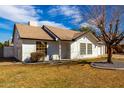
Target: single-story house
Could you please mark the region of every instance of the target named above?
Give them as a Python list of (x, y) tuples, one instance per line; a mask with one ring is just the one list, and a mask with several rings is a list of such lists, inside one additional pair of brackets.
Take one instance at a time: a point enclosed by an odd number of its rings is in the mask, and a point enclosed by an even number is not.
[(56, 27), (45, 25), (41, 26), (37, 26), (36, 23), (32, 22), (27, 23), (29, 24), (15, 24), (14, 27), (13, 36), (12, 40), (14, 47), (14, 57), (19, 60), (21, 61), (25, 61), (29, 59), (31, 55), (32, 52), (35, 52), (40, 51), (45, 53), (45, 59), (46, 61), (51, 60), (55, 60), (72, 59), (81, 59), (86, 58), (97, 57), (100, 55), (106, 54), (105, 53), (105, 46), (103, 42), (101, 41), (95, 36), (90, 32), (84, 32), (74, 31)]

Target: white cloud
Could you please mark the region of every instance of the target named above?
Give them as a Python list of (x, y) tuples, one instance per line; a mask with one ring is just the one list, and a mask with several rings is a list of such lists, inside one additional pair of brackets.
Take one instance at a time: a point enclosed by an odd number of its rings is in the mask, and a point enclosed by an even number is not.
[[(21, 6), (17, 5), (19, 6), (0, 6), (0, 17), (14, 22), (26, 23), (31, 20), (32, 21), (36, 21), (41, 25), (49, 25), (63, 28), (67, 29), (71, 29), (67, 27), (60, 23), (57, 23), (53, 21), (46, 21), (48, 20), (43, 21), (39, 21), (40, 19), (40, 15), (37, 14), (41, 14), (44, 12), (40, 9), (36, 9), (36, 7), (32, 6)], [(63, 7), (62, 11), (66, 13), (63, 13), (68, 16), (71, 15), (73, 15), (73, 11), (67, 10), (69, 12), (66, 12), (66, 7)], [(10, 25), (11, 24), (4, 24), (0, 23), (0, 26), (3, 28), (7, 29), (11, 28)]]
[(58, 6), (54, 7), (47, 12), (51, 15), (56, 15), (60, 14), (68, 17), (73, 19), (72, 23), (75, 23), (76, 24), (82, 21), (82, 17), (80, 12), (78, 8), (79, 7), (73, 6)]
[(0, 6), (0, 17), (2, 18), (6, 18), (4, 19), (10, 20), (16, 22), (29, 22), (27, 21), (32, 20), (37, 21), (39, 18), (37, 14), (37, 12), (35, 8), (36, 7), (30, 6)]
[(94, 25), (87, 23), (82, 23), (81, 25), (80, 23), (80, 28), (83, 27), (90, 27), (96, 31), (97, 32), (99, 32), (99, 29)]
[(37, 9), (36, 12), (40, 14), (43, 14), (43, 10), (39, 9)]
[(82, 23), (81, 22), (80, 27), (90, 27), (91, 25), (87, 23)]
[(37, 23), (40, 25), (46, 25), (58, 27), (66, 29), (71, 29), (67, 27), (60, 23), (57, 23), (53, 21), (41, 21)]

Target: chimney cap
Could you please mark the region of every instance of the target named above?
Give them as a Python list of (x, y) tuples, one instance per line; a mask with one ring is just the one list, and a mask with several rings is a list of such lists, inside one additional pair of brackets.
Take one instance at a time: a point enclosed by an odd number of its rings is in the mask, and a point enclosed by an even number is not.
[(29, 21), (28, 24), (30, 26), (38, 26), (38, 23), (35, 21)]

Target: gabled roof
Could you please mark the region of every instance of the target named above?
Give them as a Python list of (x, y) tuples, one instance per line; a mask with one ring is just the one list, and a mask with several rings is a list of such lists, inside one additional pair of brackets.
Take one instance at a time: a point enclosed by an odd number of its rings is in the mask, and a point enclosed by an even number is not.
[[(46, 40), (56, 40), (56, 38), (62, 40), (67, 40), (71, 41), (76, 39), (89, 32), (79, 32), (71, 30), (64, 29), (56, 27), (54, 27), (46, 25), (42, 26), (43, 27), (37, 26), (32, 26), (24, 24), (15, 24), (14, 27), (14, 31), (15, 33), (15, 28), (16, 28), (19, 34), (20, 38), (25, 39), (31, 39)], [(14, 38), (14, 33), (13, 36)]]
[(61, 40), (72, 40), (75, 35), (77, 34), (81, 34), (81, 32), (74, 31), (72, 30), (64, 29), (56, 27), (45, 25), (44, 26), (46, 27), (53, 33)]
[(40, 25), (39, 27), (26, 25), (22, 24), (15, 24), (15, 26), (17, 29), (19, 33), (20, 37), (20, 38), (24, 38), (27, 39), (25, 38), (30, 39), (40, 39), (43, 40), (41, 39), (46, 40), (53, 40), (52, 36), (51, 38), (43, 29), (41, 29)]
[(81, 33), (76, 33), (73, 37), (72, 39), (74, 40), (78, 38), (87, 33), (89, 32), (79, 32)]

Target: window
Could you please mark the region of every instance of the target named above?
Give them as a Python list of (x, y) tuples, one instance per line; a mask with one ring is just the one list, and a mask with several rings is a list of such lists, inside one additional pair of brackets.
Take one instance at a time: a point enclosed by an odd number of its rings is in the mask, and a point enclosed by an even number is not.
[(80, 43), (80, 55), (85, 55), (86, 53), (86, 43)]
[(87, 44), (87, 54), (92, 54), (92, 44)]
[(45, 54), (46, 56), (47, 52), (47, 43), (45, 42), (46, 43), (40, 42), (36, 42), (36, 52), (40, 52)]

